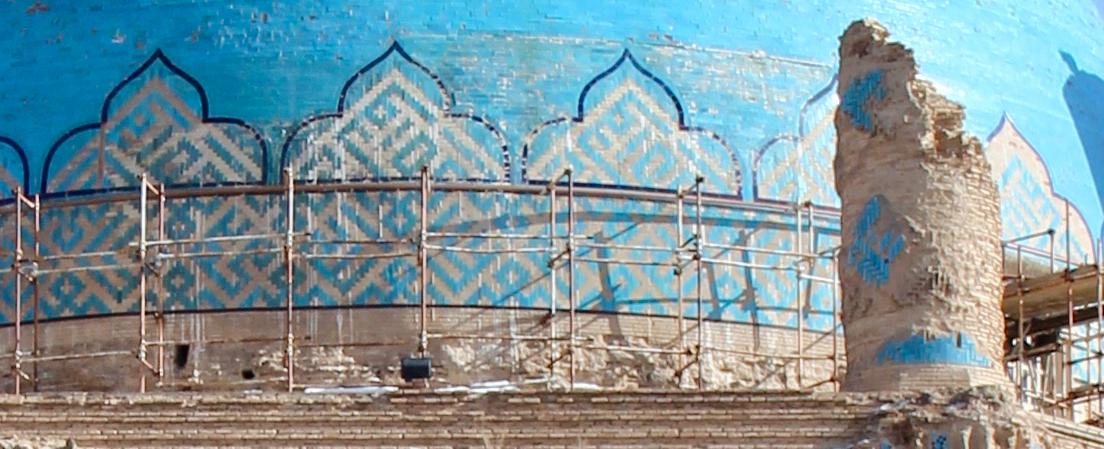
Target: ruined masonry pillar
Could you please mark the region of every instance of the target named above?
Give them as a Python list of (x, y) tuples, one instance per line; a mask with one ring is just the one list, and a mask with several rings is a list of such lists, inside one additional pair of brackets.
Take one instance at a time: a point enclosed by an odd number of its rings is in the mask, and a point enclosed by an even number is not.
[(852, 391), (929, 389), (933, 387), (1012, 386), (1002, 368), (1003, 338), (999, 197), (979, 141), (962, 131), (963, 108), (937, 94), (930, 83), (917, 79), (917, 68), (910, 49), (887, 41), (888, 32), (874, 21), (854, 22), (841, 37), (839, 85), (840, 106), (835, 117), (838, 139), (835, 172), (836, 187), (842, 199), (842, 243), (839, 268), (843, 294), (843, 315), (848, 365), (844, 388)]

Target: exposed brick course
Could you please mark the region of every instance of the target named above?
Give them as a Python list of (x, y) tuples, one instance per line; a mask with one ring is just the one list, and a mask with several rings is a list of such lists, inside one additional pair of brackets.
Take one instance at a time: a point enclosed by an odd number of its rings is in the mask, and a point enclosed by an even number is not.
[(910, 49), (889, 40), (887, 30), (872, 20), (853, 23), (840, 39), (840, 106), (835, 121), (839, 137), (835, 163), (837, 188), (842, 198), (842, 238), (840, 278), (843, 295), (842, 309), (849, 361), (845, 388), (856, 390), (928, 389), (933, 386), (1011, 385), (1003, 369), (1003, 316), (1000, 309), (1001, 293), (1000, 201), (988, 162), (978, 139), (962, 131), (964, 108), (937, 94), (931, 83), (918, 78), (918, 68)]
[[(295, 447), (379, 446), (384, 447), (645, 447), (810, 448), (849, 447), (863, 439), (887, 413), (914, 398), (910, 396), (787, 392), (643, 392), (467, 394), (399, 393), (375, 397), (366, 395), (200, 394), (103, 395), (87, 394), (0, 396), (0, 434), (75, 441), (79, 447), (242, 447), (246, 446)], [(1104, 448), (1104, 431), (1031, 414), (1039, 424), (1060, 432), (1055, 447)], [(936, 400), (935, 408), (946, 406)]]
[[(283, 389), (283, 311), (230, 311), (195, 315), (171, 314), (166, 316), (165, 340), (190, 344), (182, 366), (177, 366), (176, 344), (166, 345), (164, 385), (157, 386), (151, 375), (150, 389), (171, 390)], [(358, 309), (322, 309), (297, 311), (295, 333), (297, 337), (296, 380), (301, 385), (358, 385), (402, 382), (398, 377), (398, 360), (416, 350), (418, 309), (409, 307), (383, 307)], [(546, 311), (449, 307), (432, 309), (429, 328), (432, 337), (429, 353), (434, 359), (436, 383), (466, 385), (481, 381), (534, 379), (546, 376), (548, 356)], [(696, 321), (685, 320), (685, 347), (678, 339), (678, 319), (666, 317), (579, 313), (578, 381), (610, 388), (674, 388), (680, 385), (676, 369), (693, 361), (692, 355), (630, 351), (625, 348), (667, 352), (696, 346)], [(49, 322), (42, 325), (42, 356), (110, 351), (130, 351), (116, 356), (39, 363), (40, 391), (99, 391), (132, 392), (137, 390), (137, 316), (113, 316)], [(705, 350), (703, 373), (707, 389), (797, 389), (796, 330), (706, 320), (703, 335)], [(833, 342), (831, 334), (805, 331), (802, 385), (831, 391)], [(682, 387), (696, 388), (697, 368), (692, 366), (684, 372)], [(567, 379), (568, 362), (565, 357), (557, 362), (557, 384), (562, 386)], [(0, 372), (0, 390), (11, 391), (10, 370)], [(148, 342), (157, 342), (155, 320), (149, 318)], [(0, 332), (0, 348), (9, 348), (11, 332)], [(557, 333), (562, 337), (568, 334), (567, 320), (557, 321)], [(838, 340), (838, 364), (844, 365), (842, 334)], [(149, 359), (156, 364), (157, 347), (149, 346)], [(355, 343), (343, 349), (329, 346), (338, 343)], [(493, 339), (513, 335), (530, 340)], [(267, 337), (269, 341), (229, 342)], [(253, 379), (243, 379), (244, 370), (252, 370)], [(566, 351), (566, 341), (560, 341), (557, 350)]]

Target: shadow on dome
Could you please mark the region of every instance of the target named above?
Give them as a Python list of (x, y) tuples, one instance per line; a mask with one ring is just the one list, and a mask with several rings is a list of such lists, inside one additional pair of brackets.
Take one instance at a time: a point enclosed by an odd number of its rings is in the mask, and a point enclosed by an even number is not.
[(1070, 69), (1070, 73), (1063, 87), (1063, 95), (1081, 142), (1082, 147), (1090, 167), (1099, 200), (1104, 207), (1104, 79), (1096, 75), (1079, 68), (1073, 56), (1064, 51), (1059, 51), (1060, 55)]

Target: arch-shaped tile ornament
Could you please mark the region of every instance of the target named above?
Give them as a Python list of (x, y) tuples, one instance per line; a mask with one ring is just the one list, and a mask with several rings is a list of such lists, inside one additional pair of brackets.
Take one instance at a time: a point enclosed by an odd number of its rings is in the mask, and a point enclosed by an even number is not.
[(396, 41), (385, 52), (355, 73), (345, 84), (338, 99), (336, 111), (310, 117), (295, 128), (282, 145), (280, 168), (292, 167), (297, 179), (311, 181), (390, 180), (418, 177), (423, 165), (429, 166), (435, 179), (499, 182), (509, 182), (509, 158), (505, 138), (492, 123), (480, 116), (453, 111), (454, 99), (439, 77), (409, 55)]
[[(987, 153), (1001, 196), (1002, 239), (1013, 239), (1051, 229), (1055, 230), (1055, 244), (1058, 259), (1064, 258), (1067, 238), (1070, 239), (1071, 261), (1075, 264), (1094, 261), (1095, 250), (1091, 233), (1081, 213), (1074, 205), (1070, 205), (1069, 236), (1066, 232), (1066, 211), (1067, 199), (1054, 191), (1048, 169), (1039, 153), (1018, 130), (1009, 116), (1005, 115), (988, 138)], [(1019, 242), (1041, 255), (1049, 251), (1049, 237), (1044, 236)]]
[(576, 183), (660, 190), (674, 190), (679, 186), (690, 187), (699, 173), (705, 178), (704, 190), (723, 195), (741, 197), (741, 172), (736, 154), (718, 134), (702, 128), (687, 126), (683, 105), (669, 86), (641, 65), (629, 51), (625, 50), (616, 62), (587, 83), (580, 93), (576, 115), (546, 121), (528, 134), (523, 150), (523, 180), (530, 183), (543, 184), (556, 177), (566, 168), (573, 168)]
[(833, 169), (836, 139), (834, 123), (835, 111), (840, 102), (835, 92), (837, 80), (834, 75), (829, 83), (810, 97), (801, 108), (797, 135), (783, 134), (770, 139), (761, 146), (754, 155), (753, 192), (757, 201), (789, 203), (811, 201), (814, 205), (839, 209), (841, 200), (835, 190)]
[(103, 104), (99, 121), (74, 128), (57, 140), (48, 152), (41, 180), (41, 192), (46, 193), (85, 193), (135, 188), (141, 174), (146, 172), (154, 181), (173, 186), (196, 186), (262, 183), (266, 180), (267, 146), (257, 130), (240, 119), (209, 116), (206, 92), (199, 82), (172, 63), (161, 51), (157, 50), (136, 70), (110, 91)]
[[(8, 137), (0, 136), (0, 203), (10, 203), (14, 197), (14, 191), (20, 188), (26, 191), (28, 184), (28, 166), (26, 156), (20, 145)], [(9, 267), (14, 263), (15, 247), (14, 236), (15, 232), (14, 211), (10, 209), (0, 214), (0, 266)], [(5, 324), (13, 322), (15, 318), (14, 283), (15, 277), (6, 273), (0, 276), (0, 324)], [(23, 233), (28, 242), (33, 237), (29, 229), (25, 229)], [(24, 300), (30, 301), (30, 297), (24, 292)]]
[(0, 136), (0, 198), (9, 198), (14, 197), (13, 191), (17, 188), (21, 188), (25, 192), (29, 191), (29, 174), (27, 158), (25, 153), (21, 146), (12, 139), (4, 136)]

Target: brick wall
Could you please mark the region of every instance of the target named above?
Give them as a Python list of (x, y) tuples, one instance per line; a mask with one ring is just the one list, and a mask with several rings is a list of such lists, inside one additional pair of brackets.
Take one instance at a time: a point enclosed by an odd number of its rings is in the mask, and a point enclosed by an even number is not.
[(855, 22), (840, 39), (840, 106), (835, 119), (839, 139), (835, 164), (837, 188), (842, 197), (842, 241), (840, 274), (849, 366), (846, 388), (857, 390), (912, 388), (921, 390), (940, 385), (961, 387), (992, 384), (1011, 386), (1003, 369), (1003, 316), (1000, 309), (1001, 282), (1000, 202), (989, 164), (978, 139), (962, 131), (963, 108), (938, 94), (930, 83), (918, 79), (919, 70), (909, 48), (888, 40), (888, 31), (874, 21)]
[[(1023, 447), (988, 435), (990, 446), (943, 431), (947, 424), (931, 418), (918, 428), (900, 428), (885, 434), (875, 433), (879, 420), (909, 398), (850, 394), (641, 392), (633, 393), (532, 393), (479, 395), (403, 393), (380, 396), (318, 396), (277, 394), (231, 395), (156, 394), (143, 396), (75, 395), (0, 396), (0, 434), (28, 438), (71, 439), (80, 447), (229, 447), (252, 446), (278, 447), (389, 446), (416, 447), (576, 447), (851, 448), (890, 447), (888, 440), (914, 434), (919, 439), (908, 447), (927, 448), (947, 447), (969, 449)], [(1104, 431), (1033, 415), (1029, 418), (1056, 436), (1044, 446), (1052, 449), (1104, 447)]]
[[(165, 376), (160, 389), (283, 389), (284, 312), (269, 310), (165, 315)], [(401, 383), (397, 370), (400, 357), (412, 354), (417, 344), (419, 310), (414, 307), (380, 307), (353, 309), (316, 309), (296, 311), (297, 382), (306, 385)], [(548, 376), (549, 348), (542, 338), (548, 335), (547, 311), (492, 308), (437, 307), (431, 310), (428, 328), (431, 338), (429, 353), (434, 359), (436, 381), (443, 385), (498, 380), (524, 381)], [(697, 345), (697, 323), (693, 320), (684, 320), (685, 344), (678, 339), (678, 320), (668, 317), (590, 313), (578, 314), (577, 381), (618, 389), (696, 387), (697, 371), (691, 355), (674, 353)], [(40, 329), (42, 356), (109, 351), (128, 351), (121, 355), (39, 363), (40, 391), (137, 391), (138, 316), (115, 316), (45, 322)], [(705, 320), (703, 331), (705, 387), (712, 388), (798, 389), (797, 334), (792, 329)], [(805, 331), (804, 352), (808, 358), (802, 366), (802, 385), (831, 390), (833, 334)], [(567, 341), (558, 342), (557, 383), (565, 383), (568, 375)], [(561, 313), (555, 321), (559, 338), (566, 338), (569, 332), (566, 314)], [(0, 349), (10, 351), (12, 327), (0, 331)], [(156, 320), (150, 317), (147, 342), (158, 342)], [(11, 392), (11, 371), (4, 370), (0, 388)], [(149, 360), (158, 363), (157, 346), (148, 347)], [(24, 348), (28, 351), (33, 327), (26, 326)], [(838, 335), (839, 364), (843, 364), (843, 335)], [(353, 344), (343, 349), (331, 346), (338, 342)], [(681, 380), (676, 370), (689, 364)], [(24, 371), (33, 372), (33, 365), (24, 361)]]
[(854, 403), (846, 398), (800, 394), (674, 394), (670, 393), (467, 395), (403, 394), (379, 397), (235, 396), (156, 395), (143, 397), (81, 396), (41, 396), (22, 399), (6, 398), (0, 404), (0, 433), (44, 437), (73, 438), (80, 447), (124, 446), (129, 447), (178, 445), (201, 446), (244, 445), (287, 446), (327, 446), (350, 445), (474, 447), (590, 447), (613, 444), (619, 447), (680, 447), (710, 445), (732, 447), (813, 448), (832, 443), (841, 444), (860, 433), (872, 408), (870, 401)]

